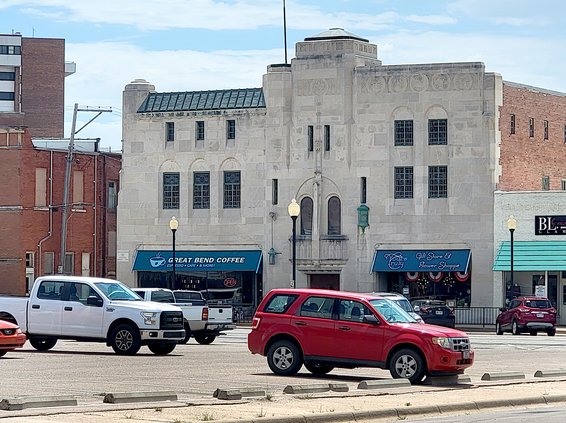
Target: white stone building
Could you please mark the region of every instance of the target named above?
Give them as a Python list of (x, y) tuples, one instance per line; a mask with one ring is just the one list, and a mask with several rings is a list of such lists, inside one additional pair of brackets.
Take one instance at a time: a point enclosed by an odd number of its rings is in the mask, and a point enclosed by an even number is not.
[(500, 172), (498, 114), (502, 100), (501, 77), (486, 71), (482, 62), (385, 66), (378, 60), (376, 44), (340, 29), (333, 29), (298, 43), (290, 65), (269, 65), (261, 88), (198, 92), (157, 93), (151, 84), (139, 79), (125, 86), (123, 110), (123, 166), (118, 211), (118, 278), (130, 284), (170, 286), (172, 269), (172, 234), (168, 223), (174, 215), (180, 224), (175, 234), (175, 264), (176, 286), (210, 290), (253, 306), (268, 289), (290, 286), (292, 270), (292, 223), (286, 208), (294, 197), (302, 208), (297, 222), (296, 286), (365, 291), (397, 290), (411, 297), (433, 295), (454, 301), (458, 305), (490, 306), (502, 304), (502, 288), (493, 284), (494, 218), (494, 193)]

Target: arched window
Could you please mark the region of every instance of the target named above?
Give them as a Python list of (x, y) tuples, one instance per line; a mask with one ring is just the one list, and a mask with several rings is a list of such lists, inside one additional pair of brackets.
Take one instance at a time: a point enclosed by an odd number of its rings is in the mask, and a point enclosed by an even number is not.
[(341, 205), (340, 200), (337, 196), (332, 196), (328, 201), (328, 235), (341, 235)]
[(309, 197), (304, 197), (300, 203), (300, 224), (301, 222), (300, 233), (302, 235), (308, 235), (308, 236), (312, 235), (313, 208), (313, 200)]

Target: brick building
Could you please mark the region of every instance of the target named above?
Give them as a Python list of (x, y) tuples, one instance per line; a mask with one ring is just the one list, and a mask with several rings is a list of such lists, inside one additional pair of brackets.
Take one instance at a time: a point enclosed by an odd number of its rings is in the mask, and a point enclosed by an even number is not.
[[(16, 35), (0, 35), (0, 175), (4, 185), (0, 193), (0, 293), (25, 295), (35, 277), (60, 271), (71, 274), (94, 276), (115, 276), (116, 214), (118, 176), (121, 164), (121, 155), (98, 152), (98, 140), (74, 153), (70, 176), (65, 262), (61, 269), (61, 239), (66, 161), (68, 141), (50, 142), (46, 138), (62, 138), (64, 133), (64, 78), (74, 72), (74, 63), (65, 62), (63, 39), (26, 38)], [(77, 141), (77, 147), (85, 147), (81, 141)]]
[(502, 191), (566, 190), (566, 170), (564, 166), (566, 159), (566, 94), (534, 87), (504, 81), (503, 88), (503, 104), (500, 111), (501, 151), (501, 159), (502, 173), (498, 187)]

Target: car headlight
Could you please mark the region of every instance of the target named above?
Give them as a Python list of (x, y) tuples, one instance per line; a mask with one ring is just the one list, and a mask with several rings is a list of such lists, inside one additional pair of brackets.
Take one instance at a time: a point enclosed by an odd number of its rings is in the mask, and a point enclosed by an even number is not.
[(432, 339), (432, 343), (446, 349), (450, 349), (450, 342), (449, 338), (443, 337), (433, 337)]
[(141, 315), (144, 320), (144, 323), (147, 325), (152, 325), (156, 324), (156, 318), (158, 313), (156, 312), (141, 312)]

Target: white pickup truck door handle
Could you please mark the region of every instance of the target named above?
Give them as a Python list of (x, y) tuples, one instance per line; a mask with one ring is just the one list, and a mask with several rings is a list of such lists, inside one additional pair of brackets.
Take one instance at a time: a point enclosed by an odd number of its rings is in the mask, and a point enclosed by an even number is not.
[(32, 309), (40, 309), (40, 305), (36, 304), (34, 304), (33, 306), (32, 304)]
[(73, 309), (72, 307), (68, 306), (64, 307), (64, 310), (67, 311), (72, 311)]

